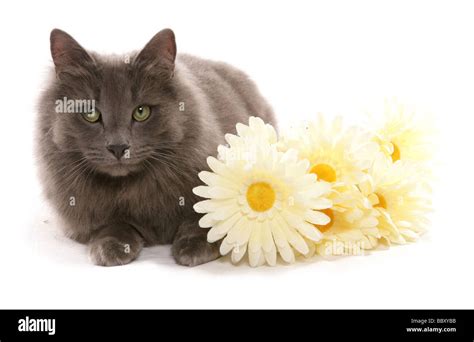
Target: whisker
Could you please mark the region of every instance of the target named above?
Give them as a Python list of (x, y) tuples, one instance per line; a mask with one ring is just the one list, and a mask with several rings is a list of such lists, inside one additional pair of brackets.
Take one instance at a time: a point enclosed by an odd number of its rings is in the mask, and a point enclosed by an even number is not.
[(155, 151), (151, 154), (157, 157), (162, 157), (175, 161), (179, 161), (185, 163), (186, 163), (190, 160), (181, 156), (172, 155), (167, 153), (159, 152)]
[(159, 162), (160, 162), (165, 165), (170, 169), (178, 174), (182, 174), (182, 171), (175, 165), (171, 163), (167, 160), (162, 158), (158, 158), (151, 156), (150, 157), (150, 158)]
[[(79, 159), (70, 164), (67, 164), (62, 167), (58, 170), (53, 173), (53, 177), (57, 176), (58, 175), (62, 172), (65, 171), (65, 172), (70, 174), (71, 173), (78, 167), (87, 162), (87, 158), (83, 157)], [(71, 167), (70, 171), (66, 169), (69, 167)]]
[(69, 186), (75, 183), (78, 177), (81, 173), (89, 168), (89, 166), (87, 162), (87, 160), (85, 160), (85, 162), (80, 164), (74, 168), (74, 171), (70, 171), (72, 172), (64, 179), (67, 185), (69, 185)]
[(71, 182), (71, 185), (75, 185), (78, 180), (80, 179), (79, 177), (83, 176), (85, 172), (89, 169), (91, 168), (86, 164), (84, 167), (82, 167), (75, 177)]

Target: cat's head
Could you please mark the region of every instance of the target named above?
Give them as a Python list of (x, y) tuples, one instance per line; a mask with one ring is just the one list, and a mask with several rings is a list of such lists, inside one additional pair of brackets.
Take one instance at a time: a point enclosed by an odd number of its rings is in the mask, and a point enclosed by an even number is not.
[(124, 176), (147, 167), (146, 163), (160, 157), (157, 151), (171, 149), (178, 144), (183, 134), (180, 123), (176, 119), (179, 114), (179, 103), (173, 78), (176, 54), (176, 45), (173, 31), (166, 29), (156, 34), (140, 52), (118, 57), (108, 57), (89, 52), (82, 47), (69, 35), (63, 31), (55, 29), (51, 33), (51, 52), (55, 67), (56, 75), (54, 82), (54, 102), (52, 126), (53, 140), (60, 150), (75, 152), (95, 170), (113, 176)]

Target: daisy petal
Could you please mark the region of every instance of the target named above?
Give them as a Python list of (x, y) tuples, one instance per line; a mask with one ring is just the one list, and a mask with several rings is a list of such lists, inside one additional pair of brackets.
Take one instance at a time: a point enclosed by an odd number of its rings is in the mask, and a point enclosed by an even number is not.
[(192, 191), (194, 191), (192, 192), (198, 196), (205, 198), (211, 198), (210, 194), (209, 193), (209, 187), (207, 186), (196, 186), (198, 187), (194, 187)]
[(227, 243), (226, 238), (222, 241), (222, 242), (220, 246), (220, 254), (224, 256), (225, 255), (226, 255), (231, 251), (232, 251), (234, 247), (236, 247), (235, 245)]
[(241, 261), (247, 250), (247, 244), (243, 244), (245, 245), (235, 247), (232, 251), (231, 257), (231, 261), (235, 264), (236, 264)]
[(236, 245), (242, 245), (247, 243), (252, 233), (255, 229), (255, 224), (256, 224), (255, 220), (249, 220), (242, 216), (237, 225), (236, 223), (233, 228), (228, 232), (226, 239), (228, 243)]
[(233, 198), (238, 196), (238, 192), (232, 189), (222, 187), (214, 186), (209, 188), (208, 192), (211, 198), (216, 199), (222, 199)]
[(251, 267), (256, 267), (260, 265), (262, 256), (262, 251), (260, 248), (259, 250), (253, 251), (248, 250), (249, 258), (249, 262)]
[(209, 213), (205, 215), (199, 220), (199, 226), (202, 228), (209, 228), (216, 224), (219, 221), (214, 220), (213, 215)]
[(234, 226), (234, 225), (239, 224), (239, 220), (243, 219), (241, 215), (237, 213), (230, 218), (224, 221), (217, 223), (214, 227), (209, 230), (207, 238), (209, 243), (212, 243), (219, 240), (227, 234)]
[(318, 199), (313, 199), (308, 203), (311, 209), (315, 209), (317, 210), (330, 208), (332, 205), (332, 201), (328, 199), (324, 198), (316, 198)]
[(316, 242), (320, 241), (323, 235), (315, 226), (310, 224), (306, 222), (302, 222), (302, 223), (295, 227), (303, 236), (312, 241)]
[(265, 259), (270, 266), (275, 266), (276, 264), (277, 256), (276, 249), (275, 245), (272, 245), (272, 247), (269, 251), (265, 251), (264, 249), (264, 253)]
[(270, 226), (268, 221), (264, 221), (262, 224), (262, 239), (263, 249), (265, 252), (269, 252), (275, 249), (275, 245), (272, 234)]
[(325, 225), (329, 223), (330, 221), (330, 217), (325, 214), (321, 212), (314, 210), (307, 210), (304, 215), (304, 219), (309, 222), (318, 225)]

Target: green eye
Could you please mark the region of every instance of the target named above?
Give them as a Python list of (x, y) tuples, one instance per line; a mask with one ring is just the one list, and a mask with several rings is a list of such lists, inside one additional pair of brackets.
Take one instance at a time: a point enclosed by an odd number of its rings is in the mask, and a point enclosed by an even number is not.
[(133, 115), (132, 115), (134, 120), (141, 122), (141, 121), (145, 121), (149, 117), (151, 113), (151, 109), (149, 106), (145, 105), (140, 105), (133, 111)]
[(92, 111), (87, 113), (83, 113), (82, 115), (87, 122), (93, 123), (97, 122), (100, 118), (101, 113), (100, 112), (100, 111), (96, 109)]

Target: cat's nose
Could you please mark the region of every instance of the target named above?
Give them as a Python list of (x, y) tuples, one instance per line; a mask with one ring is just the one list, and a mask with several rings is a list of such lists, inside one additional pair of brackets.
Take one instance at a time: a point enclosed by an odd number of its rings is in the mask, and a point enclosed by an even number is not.
[(107, 150), (110, 152), (119, 160), (121, 159), (125, 152), (130, 146), (125, 144), (110, 144), (106, 146)]

